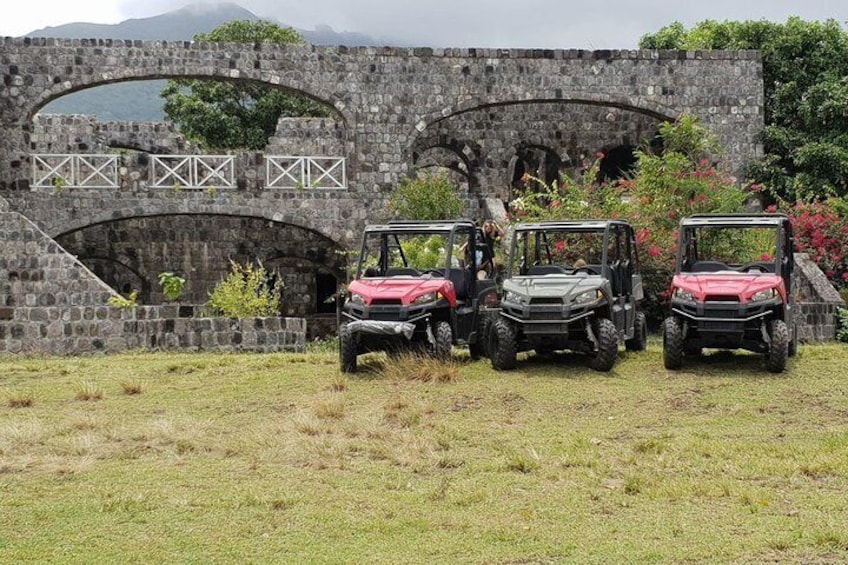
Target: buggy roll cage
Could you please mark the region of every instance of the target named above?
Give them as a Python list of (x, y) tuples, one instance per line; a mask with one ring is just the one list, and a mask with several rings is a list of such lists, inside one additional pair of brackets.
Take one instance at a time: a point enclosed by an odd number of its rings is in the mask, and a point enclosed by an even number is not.
[[(443, 234), (448, 236), (448, 244), (445, 249), (446, 255), (446, 264), (450, 265), (453, 252), (453, 246), (457, 232), (469, 230), (475, 242), (480, 238), (477, 233), (479, 229), (470, 219), (434, 221), (429, 220), (415, 221), (391, 221), (385, 224), (374, 224), (364, 227), (356, 276), (357, 280), (362, 277), (362, 259), (366, 253), (366, 245), (369, 235), (380, 234), (380, 245), (379, 268), (384, 273), (388, 271), (389, 250), (396, 248), (405, 264), (407, 260), (398, 238), (398, 234), (425, 235)], [(393, 238), (394, 242), (390, 242), (389, 238)]]
[[(510, 272), (514, 266), (518, 249), (520, 234), (524, 232), (534, 232), (535, 240), (535, 255), (533, 259), (537, 264), (542, 258), (541, 252), (543, 247), (549, 265), (553, 263), (546, 232), (597, 233), (603, 232), (603, 238), (601, 262), (602, 270), (610, 269), (611, 262), (608, 255), (611, 230), (615, 227), (623, 227), (627, 235), (625, 242), (615, 238), (615, 256), (621, 256), (621, 245), (629, 247), (629, 256), (632, 263), (638, 268), (638, 254), (635, 242), (635, 233), (631, 224), (623, 220), (597, 219), (585, 220), (561, 220), (523, 223), (515, 225), (515, 232), (510, 248)], [(525, 267), (519, 268), (522, 275), (527, 268), (527, 244), (524, 248), (525, 252), (521, 260)]]
[(784, 280), (787, 293), (791, 293), (791, 276), (794, 266), (794, 238), (791, 221), (785, 213), (727, 213), (723, 214), (697, 214), (681, 219), (680, 224), (680, 233), (676, 273), (681, 273), (684, 263), (691, 259), (690, 253), (697, 258), (697, 237), (696, 228), (749, 228), (753, 227), (772, 228), (777, 229), (777, 239), (774, 259), (771, 263), (775, 265), (775, 270)]

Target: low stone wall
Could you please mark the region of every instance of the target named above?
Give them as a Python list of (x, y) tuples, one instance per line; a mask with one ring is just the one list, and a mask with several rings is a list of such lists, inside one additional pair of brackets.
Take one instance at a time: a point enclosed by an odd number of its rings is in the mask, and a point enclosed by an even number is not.
[(827, 341), (835, 339), (837, 324), (837, 309), (846, 306), (840, 295), (827, 279), (825, 275), (806, 253), (795, 253), (795, 260), (796, 265), (795, 272), (796, 313), (795, 318), (797, 336), (802, 341)]
[(0, 309), (0, 354), (34, 354), (71, 355), (144, 349), (198, 351), (303, 352), (306, 344), (306, 320), (302, 318), (248, 318), (194, 317), (195, 309), (168, 305), (120, 309), (109, 306), (26, 307)]
[(144, 306), (122, 309), (108, 305), (108, 299), (118, 294), (20, 213), (2, 211), (5, 202), (0, 198), (0, 353), (70, 355), (100, 352), (116, 352), (131, 349), (167, 349), (225, 351), (303, 351), (306, 343), (306, 321), (302, 318), (254, 318), (236, 319), (212, 317), (201, 307), (172, 305)]

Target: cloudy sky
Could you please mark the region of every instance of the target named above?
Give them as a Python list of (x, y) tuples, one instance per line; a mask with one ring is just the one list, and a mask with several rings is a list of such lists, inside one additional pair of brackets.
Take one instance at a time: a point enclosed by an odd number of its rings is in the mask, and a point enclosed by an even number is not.
[[(301, 29), (312, 29), (320, 25), (329, 25), (337, 31), (360, 32), (390, 44), (394, 40), (408, 45), (449, 46), (570, 48), (634, 48), (640, 36), (676, 20), (688, 25), (705, 19), (728, 20), (764, 19), (782, 22), (793, 14), (809, 20), (836, 19), (844, 25), (848, 17), (848, 2), (844, 0), (716, 0), (699, 1), (675, 0), (427, 0), (412, 2), (405, 0), (236, 0), (238, 4), (261, 17), (270, 18)], [(86, 0), (79, 2), (64, 0), (27, 0), (4, 7), (0, 25), (0, 36), (17, 36), (45, 27), (74, 22), (116, 23), (129, 18), (149, 17), (195, 2), (176, 0)]]

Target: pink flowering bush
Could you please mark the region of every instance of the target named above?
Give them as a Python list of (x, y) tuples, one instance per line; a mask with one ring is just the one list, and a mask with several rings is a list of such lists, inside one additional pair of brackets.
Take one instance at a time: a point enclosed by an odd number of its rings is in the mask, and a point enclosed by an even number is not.
[[(778, 206), (790, 216), (795, 234), (795, 245), (796, 251), (808, 253), (822, 270), (833, 285), (839, 289), (848, 289), (848, 203), (839, 198), (833, 197), (825, 201), (799, 202), (792, 205), (782, 202)], [(768, 209), (775, 210), (779, 207), (775, 205)]]
[(654, 326), (665, 316), (668, 300), (668, 290), (674, 267), (680, 218), (694, 214), (714, 212), (726, 213), (741, 211), (745, 194), (733, 179), (715, 169), (710, 154), (716, 149), (711, 137), (695, 118), (683, 116), (678, 122), (661, 125), (660, 130), (666, 149), (661, 155), (646, 151), (637, 151), (637, 164), (634, 174), (629, 178), (604, 183), (598, 181), (599, 162), (605, 157), (599, 153), (593, 162), (585, 163), (581, 174), (577, 178), (563, 177), (559, 182), (548, 184), (533, 176), (525, 175), (523, 193), (510, 203), (510, 222), (563, 219), (616, 218), (626, 219), (634, 226), (645, 291), (644, 309)]

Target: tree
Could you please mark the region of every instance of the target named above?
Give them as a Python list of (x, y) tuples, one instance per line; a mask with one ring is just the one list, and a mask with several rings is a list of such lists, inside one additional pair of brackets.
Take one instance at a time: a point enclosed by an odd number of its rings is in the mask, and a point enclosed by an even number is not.
[[(161, 95), (165, 100), (164, 111), (168, 119), (174, 122), (185, 136), (205, 147), (217, 149), (262, 149), (270, 137), (275, 131), (280, 116), (301, 117), (329, 115), (326, 107), (302, 95), (296, 95), (259, 83), (213, 80), (169, 80)], [(223, 24), (210, 32), (195, 35), (194, 41), (290, 44), (300, 44), (304, 41), (297, 31), (268, 22), (239, 20)]]
[(405, 179), (390, 197), (389, 207), (398, 218), (409, 220), (438, 220), (453, 219), (459, 217), (463, 210), (464, 206), (462, 201), (456, 193), (453, 185), (447, 174), (441, 173)]
[(678, 21), (642, 38), (639, 47), (647, 49), (757, 49), (762, 53), (765, 105), (764, 158), (751, 166), (748, 175), (753, 184), (764, 185), (775, 195), (788, 200), (810, 200), (816, 197), (848, 194), (848, 114), (845, 110), (848, 99), (848, 34), (835, 19), (822, 22), (807, 22), (797, 18), (789, 18), (784, 24), (764, 21), (703, 21), (688, 30)]

